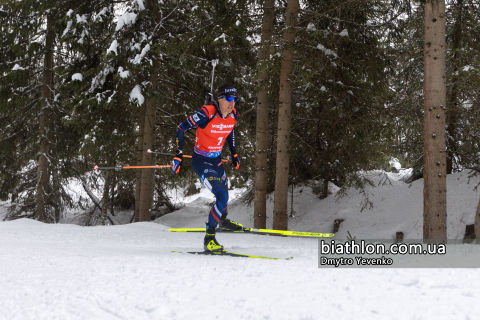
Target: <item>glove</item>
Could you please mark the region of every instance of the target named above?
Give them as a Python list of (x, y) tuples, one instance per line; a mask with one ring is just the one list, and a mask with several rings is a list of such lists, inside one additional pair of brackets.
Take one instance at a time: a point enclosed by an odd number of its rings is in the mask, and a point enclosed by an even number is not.
[(172, 174), (178, 174), (180, 170), (183, 163), (183, 154), (182, 150), (176, 150), (175, 158), (172, 161)]
[(236, 149), (230, 149), (231, 154), (232, 158), (231, 167), (232, 165), (235, 169), (239, 169), (240, 163), (240, 159), (237, 154)]

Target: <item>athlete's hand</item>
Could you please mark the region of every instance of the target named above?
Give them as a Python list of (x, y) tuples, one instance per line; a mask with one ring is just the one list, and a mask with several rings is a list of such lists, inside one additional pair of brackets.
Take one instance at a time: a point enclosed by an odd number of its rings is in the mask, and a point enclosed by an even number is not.
[(235, 169), (239, 169), (240, 163), (240, 159), (237, 154), (236, 149), (230, 149), (232, 158), (231, 167), (232, 165)]
[(172, 174), (178, 174), (180, 170), (183, 163), (183, 154), (182, 150), (176, 150), (175, 158), (173, 159), (172, 164)]

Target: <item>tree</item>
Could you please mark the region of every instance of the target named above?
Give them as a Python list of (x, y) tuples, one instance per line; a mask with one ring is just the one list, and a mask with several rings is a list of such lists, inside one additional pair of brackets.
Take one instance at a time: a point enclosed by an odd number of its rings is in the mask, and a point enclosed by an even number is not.
[(35, 219), (44, 222), (53, 222), (56, 220), (50, 216), (47, 211), (49, 188), (49, 144), (48, 133), (51, 125), (50, 116), (50, 109), (52, 105), (53, 77), (53, 71), (54, 33), (52, 29), (52, 17), (50, 13), (47, 13), (46, 39), (43, 76), (42, 91), (40, 104), (39, 123), (39, 133), (40, 147), (38, 153), (38, 170), (37, 181), (36, 204)]
[(287, 204), (288, 198), (289, 165), (290, 139), (290, 128), (292, 104), (292, 84), (293, 80), (292, 75), (294, 65), (293, 58), (294, 58), (296, 29), (299, 6), (298, 0), (288, 0), (286, 15), (286, 28), (284, 36), (284, 42), (283, 57), (280, 74), (280, 92), (279, 96), (280, 102), (278, 116), (278, 129), (277, 146), (276, 169), (275, 191), (273, 228), (279, 230), (287, 230), (288, 226)]
[(268, 127), (268, 110), (269, 108), (268, 91), (269, 72), (267, 63), (270, 57), (271, 51), (271, 46), (270, 42), (273, 33), (274, 13), (275, 0), (264, 0), (264, 7), (261, 44), (257, 66), (258, 77), (257, 84), (258, 88), (257, 97), (257, 107), (255, 157), (255, 181), (254, 216), (254, 228), (266, 228), (266, 211), (267, 189), (267, 171)]
[[(301, 11), (296, 39), (296, 59), (294, 100), (291, 132), (292, 140), (290, 152), (292, 160), (289, 164), (295, 168), (295, 183), (312, 183), (322, 199), (328, 196), (328, 184), (332, 182), (341, 187), (341, 192), (336, 195), (342, 195), (350, 188), (362, 190), (370, 182), (362, 172), (373, 170), (385, 166), (392, 133), (388, 98), (389, 86), (385, 80), (388, 76), (393, 59), (388, 50), (389, 39), (396, 30), (397, 17), (404, 9), (398, 7), (393, 11), (390, 3), (382, 1), (334, 1), (308, 2)], [(362, 208), (369, 208), (368, 193), (364, 193)]]
[(444, 0), (426, 0), (425, 5), (425, 32), (424, 55), (424, 144), (424, 220), (423, 235), (424, 239), (446, 239), (447, 235), (446, 222), (447, 222), (446, 201), (446, 153), (445, 130), (446, 84), (445, 49), (445, 25), (446, 17)]

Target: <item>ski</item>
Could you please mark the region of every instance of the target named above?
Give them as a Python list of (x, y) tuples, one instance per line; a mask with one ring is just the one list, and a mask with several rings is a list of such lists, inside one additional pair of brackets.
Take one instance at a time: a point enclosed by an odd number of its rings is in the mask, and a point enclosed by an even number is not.
[[(216, 231), (218, 233), (248, 233), (253, 234), (276, 235), (284, 236), (301, 237), (314, 237), (316, 238), (333, 237), (335, 233), (315, 233), (311, 232), (291, 231), (265, 229), (245, 228), (244, 230), (234, 231), (235, 230), (217, 228)], [(168, 231), (175, 232), (205, 232), (205, 228), (173, 228)]]
[(225, 250), (215, 252), (209, 251), (188, 252), (177, 251), (173, 251), (171, 252), (178, 253), (184, 253), (193, 254), (204, 255), (223, 256), (239, 257), (248, 258), (262, 259), (277, 260), (290, 260), (294, 257), (282, 258), (259, 256), (244, 254), (230, 252)]

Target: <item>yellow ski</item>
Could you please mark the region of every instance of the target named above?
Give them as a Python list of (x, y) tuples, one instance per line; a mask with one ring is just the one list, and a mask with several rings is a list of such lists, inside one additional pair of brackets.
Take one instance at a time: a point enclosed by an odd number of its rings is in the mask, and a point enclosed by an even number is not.
[[(218, 233), (249, 233), (254, 234), (277, 235), (283, 236), (302, 237), (311, 237), (318, 238), (333, 237), (335, 233), (315, 233), (311, 232), (291, 231), (279, 230), (265, 229), (245, 228), (244, 230), (236, 231), (225, 229), (217, 228), (216, 231)], [(205, 228), (173, 228), (168, 231), (175, 232), (205, 232)]]
[(225, 250), (215, 252), (209, 251), (188, 252), (177, 251), (173, 251), (171, 252), (179, 253), (183, 253), (194, 254), (203, 255), (224, 256), (238, 257), (249, 258), (261, 259), (278, 260), (289, 260), (293, 259), (293, 257), (281, 258), (271, 257), (259, 256), (244, 254), (229, 252)]

